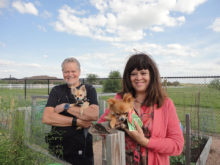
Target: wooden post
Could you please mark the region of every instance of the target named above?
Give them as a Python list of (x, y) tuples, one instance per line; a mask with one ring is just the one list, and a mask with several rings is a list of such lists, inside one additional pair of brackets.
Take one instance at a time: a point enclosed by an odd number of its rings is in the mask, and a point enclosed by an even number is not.
[(190, 165), (191, 160), (190, 155), (191, 157), (191, 137), (190, 122), (190, 114), (186, 114), (186, 151), (185, 155), (186, 159), (186, 165)]
[(11, 137), (13, 137), (13, 123), (15, 108), (14, 110), (15, 104), (14, 99), (12, 99), (10, 103), (10, 106), (8, 114), (8, 129), (10, 133)]
[(27, 144), (31, 136), (31, 107), (25, 107), (25, 114), (24, 112), (25, 116), (24, 119), (25, 117), (24, 124), (24, 133), (25, 131), (24, 136), (25, 134), (24, 140), (24, 144)]
[(125, 159), (125, 136), (123, 131), (118, 131), (115, 133), (106, 135), (104, 139), (103, 138), (103, 142), (102, 159), (103, 157), (102, 165), (124, 165), (126, 164)]
[(106, 101), (104, 99), (103, 102), (103, 113), (104, 113), (107, 107), (106, 105)]

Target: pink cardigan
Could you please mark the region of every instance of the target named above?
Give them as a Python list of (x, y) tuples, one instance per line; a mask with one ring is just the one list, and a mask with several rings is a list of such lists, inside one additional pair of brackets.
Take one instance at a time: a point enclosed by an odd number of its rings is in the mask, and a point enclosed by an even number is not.
[[(180, 127), (179, 121), (174, 104), (170, 98), (166, 98), (168, 99), (165, 99), (164, 103), (161, 108), (155, 109), (154, 110), (154, 116), (151, 135), (147, 148), (148, 148), (148, 165), (169, 165), (169, 156), (173, 156), (180, 155), (183, 149), (184, 144), (184, 140), (182, 131)], [(106, 121), (105, 116), (109, 113), (109, 109), (106, 109), (105, 113), (101, 116), (98, 122), (99, 123)], [(115, 98), (119, 99), (122, 98), (118, 95), (117, 94)]]

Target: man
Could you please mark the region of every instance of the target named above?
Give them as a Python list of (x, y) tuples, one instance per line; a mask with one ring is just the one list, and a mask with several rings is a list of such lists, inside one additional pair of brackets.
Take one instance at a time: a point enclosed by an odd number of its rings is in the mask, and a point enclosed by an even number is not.
[(51, 132), (46, 136), (46, 140), (48, 143), (50, 152), (59, 158), (71, 163), (75, 165), (79, 164), (82, 165), (94, 165), (92, 142), (92, 135), (88, 133), (86, 137), (84, 134), (84, 129), (77, 129), (77, 127), (86, 128), (90, 127), (93, 121), (97, 121), (99, 114), (99, 109), (97, 100), (97, 96), (95, 88), (90, 85), (85, 84), (86, 89), (87, 93), (87, 98), (89, 102), (88, 108), (83, 109), (83, 115), (80, 110), (80, 107), (76, 106), (70, 106), (70, 104), (76, 103), (76, 99), (74, 97), (71, 93), (70, 89), (73, 87), (79, 88), (82, 85), (79, 80), (80, 72), (80, 64), (77, 59), (72, 57), (64, 60), (62, 64), (62, 70), (64, 79), (66, 83), (61, 85), (56, 86), (51, 90), (43, 115), (42, 119), (42, 123), (47, 124), (52, 126)]

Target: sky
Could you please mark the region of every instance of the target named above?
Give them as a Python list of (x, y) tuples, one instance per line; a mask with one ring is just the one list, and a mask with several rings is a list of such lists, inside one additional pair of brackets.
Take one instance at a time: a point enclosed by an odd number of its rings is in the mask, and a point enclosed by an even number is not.
[(159, 69), (161, 76), (201, 76), (220, 75), (220, 0), (0, 0), (0, 79), (10, 77), (20, 78), (43, 75), (54, 76), (58, 78), (62, 78), (61, 64), (64, 59), (68, 57), (75, 57), (81, 62), (81, 78), (85, 78), (89, 74), (95, 74), (101, 78), (107, 77), (111, 71), (119, 71), (122, 75), (127, 60), (133, 54), (142, 52), (150, 55), (156, 63)]

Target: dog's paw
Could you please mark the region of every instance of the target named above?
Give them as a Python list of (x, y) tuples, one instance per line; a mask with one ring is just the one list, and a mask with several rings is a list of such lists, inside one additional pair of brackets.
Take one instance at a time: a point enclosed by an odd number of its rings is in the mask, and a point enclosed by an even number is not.
[(120, 126), (120, 128), (124, 129), (128, 128), (126, 124), (124, 123), (123, 122)]
[(105, 116), (104, 118), (109, 121), (111, 120), (111, 117), (109, 116)]
[(110, 126), (112, 129), (115, 128), (115, 124), (117, 124), (113, 121), (115, 120), (111, 120), (110, 122)]

